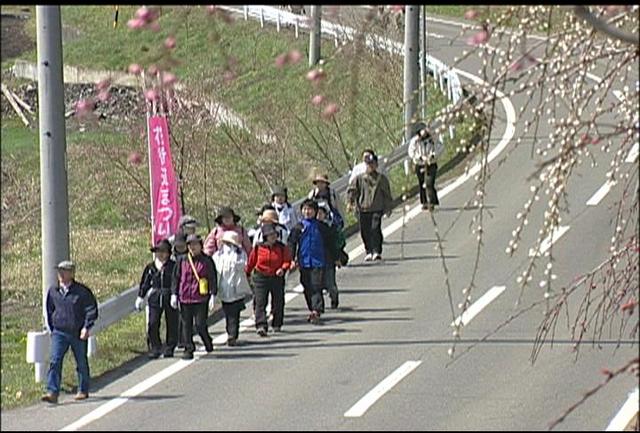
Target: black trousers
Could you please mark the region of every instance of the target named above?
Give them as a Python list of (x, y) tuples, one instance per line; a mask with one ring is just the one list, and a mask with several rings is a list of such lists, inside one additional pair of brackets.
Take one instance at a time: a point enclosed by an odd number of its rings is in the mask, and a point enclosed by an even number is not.
[(239, 331), (240, 315), (241, 311), (245, 309), (244, 300), (240, 299), (233, 302), (222, 302), (222, 307), (225, 315), (226, 325), (226, 331), (229, 338), (237, 339), (239, 335)]
[(195, 345), (193, 339), (193, 322), (195, 317), (196, 329), (202, 340), (207, 351), (211, 351), (213, 349), (211, 336), (209, 335), (207, 326), (208, 302), (200, 302), (202, 303), (190, 304), (180, 304), (180, 310), (182, 322), (183, 337), (185, 344), (185, 352), (193, 353), (195, 350)]
[(440, 205), (435, 187), (435, 180), (437, 172), (437, 163), (424, 166), (416, 165), (416, 174), (418, 179), (420, 190), (420, 198), (421, 204), (425, 204)]
[(300, 281), (303, 287), (305, 298), (309, 311), (315, 311), (319, 313), (324, 313), (324, 298), (322, 292), (324, 285), (324, 268), (300, 268)]
[(160, 294), (159, 305), (149, 305), (149, 320), (147, 333), (150, 345), (150, 350), (155, 353), (160, 353), (162, 350), (162, 342), (160, 338), (160, 325), (162, 314), (164, 311), (166, 327), (165, 344), (164, 353), (173, 353), (178, 341), (179, 314), (178, 310), (174, 309), (170, 306), (170, 294)]
[(381, 221), (383, 213), (382, 211), (376, 212), (361, 212), (359, 214), (359, 222), (361, 235), (365, 248), (366, 254), (382, 253), (382, 247), (383, 237), (381, 227)]
[(273, 315), (272, 326), (279, 327), (283, 326), (284, 310), (284, 289), (285, 283), (284, 276), (270, 276), (264, 275), (259, 272), (255, 271), (252, 278), (254, 285), (255, 324), (257, 329), (261, 328), (268, 329), (266, 310), (269, 294), (271, 295), (272, 315)]

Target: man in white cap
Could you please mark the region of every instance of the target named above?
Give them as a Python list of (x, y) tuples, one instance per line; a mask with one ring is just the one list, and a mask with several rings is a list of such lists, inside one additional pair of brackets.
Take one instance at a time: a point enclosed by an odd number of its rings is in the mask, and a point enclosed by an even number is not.
[(66, 260), (59, 263), (56, 267), (58, 274), (58, 285), (49, 288), (46, 299), (47, 325), (51, 334), (51, 345), (50, 364), (47, 381), (47, 392), (41, 400), (54, 404), (58, 402), (64, 357), (71, 346), (77, 367), (79, 386), (75, 400), (83, 400), (89, 397), (90, 373), (87, 355), (88, 341), (90, 330), (93, 326), (98, 316), (98, 308), (96, 299), (91, 290), (83, 284), (75, 281), (75, 266), (73, 262)]

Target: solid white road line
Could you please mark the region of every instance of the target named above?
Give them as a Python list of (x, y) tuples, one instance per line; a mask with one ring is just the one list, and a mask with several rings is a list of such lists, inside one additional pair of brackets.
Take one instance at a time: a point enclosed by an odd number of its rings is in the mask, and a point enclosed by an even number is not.
[(611, 421), (605, 431), (624, 431), (634, 416), (634, 415), (639, 414), (639, 388), (636, 388), (629, 396), (627, 400), (621, 409)]
[(196, 358), (189, 360), (180, 360), (169, 367), (164, 369), (135, 386), (124, 392), (118, 397), (104, 404), (93, 411), (82, 417), (73, 423), (64, 427), (59, 431), (72, 431), (77, 430), (98, 419), (127, 402), (131, 398), (140, 394), (181, 370), (192, 364)]
[(608, 180), (599, 188), (596, 192), (586, 203), (587, 206), (597, 206), (600, 202), (606, 195), (615, 184), (616, 183)]
[[(542, 255), (565, 233), (569, 230), (570, 226), (558, 226), (553, 232), (543, 240), (541, 244), (539, 253), (537, 254), (538, 256)], [(536, 255), (533, 248), (529, 250), (529, 256), (532, 257)]]
[(461, 323), (464, 327), (483, 309), (491, 302), (504, 292), (507, 286), (494, 286), (473, 304), (460, 316), (450, 325), (457, 326)]
[(421, 361), (407, 361), (371, 390), (346, 412), (344, 414), (345, 417), (360, 417), (381, 397), (423, 362)]

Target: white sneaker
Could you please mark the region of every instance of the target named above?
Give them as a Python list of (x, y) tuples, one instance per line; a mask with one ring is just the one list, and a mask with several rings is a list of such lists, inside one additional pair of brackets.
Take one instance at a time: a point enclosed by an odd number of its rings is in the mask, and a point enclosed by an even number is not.
[(377, 253), (374, 253), (372, 257), (372, 260), (377, 261), (383, 260), (382, 259), (382, 258), (381, 254)]
[(369, 253), (364, 257), (364, 261), (366, 262), (374, 260), (373, 259), (373, 254)]

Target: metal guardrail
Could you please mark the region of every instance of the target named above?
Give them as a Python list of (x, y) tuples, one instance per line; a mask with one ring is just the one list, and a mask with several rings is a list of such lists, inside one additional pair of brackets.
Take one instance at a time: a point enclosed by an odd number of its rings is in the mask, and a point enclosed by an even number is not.
[[(98, 305), (99, 316), (92, 331), (92, 336), (89, 341), (89, 354), (96, 352), (96, 334), (128, 316), (135, 311), (134, 304), (138, 291), (138, 284), (130, 288)], [(309, 24), (305, 17), (275, 8), (263, 6), (244, 6), (244, 12), (245, 20), (249, 17), (260, 19), (262, 23), (266, 21), (276, 22), (279, 29), (281, 24), (295, 25), (297, 33), (299, 27), (309, 29)], [(27, 336), (27, 362), (36, 364), (35, 374), (36, 382), (40, 382), (44, 377), (49, 348), (49, 340), (46, 332), (30, 332)], [(442, 91), (447, 84), (447, 97), (455, 105), (462, 97), (462, 89), (458, 76), (443, 63), (437, 59), (427, 55), (426, 64), (440, 84)], [(337, 44), (352, 40), (355, 33), (353, 29), (332, 23), (322, 22), (322, 32), (334, 37)], [(380, 166), (382, 170), (390, 168), (404, 161), (407, 153), (408, 142), (394, 148), (388, 155), (380, 157)], [(367, 35), (366, 43), (369, 48), (381, 47), (393, 53), (402, 54), (403, 44), (374, 35)], [(332, 187), (338, 195), (342, 195), (347, 191), (350, 172), (331, 182)], [(302, 203), (304, 197), (292, 203), (295, 209)], [(240, 12), (234, 7), (218, 6), (225, 9)]]

